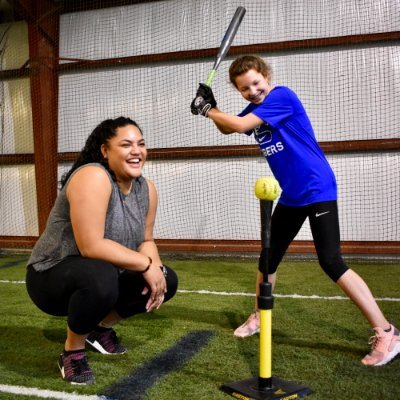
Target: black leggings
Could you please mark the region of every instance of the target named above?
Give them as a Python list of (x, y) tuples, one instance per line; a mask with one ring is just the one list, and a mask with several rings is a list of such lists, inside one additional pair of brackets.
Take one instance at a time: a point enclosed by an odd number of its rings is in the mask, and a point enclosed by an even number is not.
[[(150, 296), (150, 291), (145, 295), (140, 294), (147, 284), (141, 273), (126, 270), (122, 272), (113, 265), (107, 262), (75, 256), (70, 256), (46, 271), (37, 272), (32, 266), (28, 266), (26, 280), (27, 289), (30, 297), (37, 307), (48, 314), (56, 316), (68, 316), (68, 326), (76, 334), (88, 334), (109, 314), (111, 310), (115, 310), (121, 317), (126, 318), (133, 315), (146, 312), (145, 306)], [(178, 279), (176, 274), (170, 267), (164, 267), (164, 274), (166, 275), (167, 291), (164, 302), (173, 297), (177, 291)]]
[(348, 269), (341, 255), (340, 244), (340, 234), (337, 203), (336, 201), (330, 201), (316, 203), (301, 207), (289, 207), (278, 203), (273, 213), (271, 221), (271, 233), (270, 250), (263, 249), (261, 253), (259, 265), (259, 272), (266, 273), (265, 256), (268, 260), (268, 273), (275, 273), (287, 249), (298, 233), (307, 217), (309, 218), (310, 225), (319, 262), (325, 273), (335, 282), (345, 273)]

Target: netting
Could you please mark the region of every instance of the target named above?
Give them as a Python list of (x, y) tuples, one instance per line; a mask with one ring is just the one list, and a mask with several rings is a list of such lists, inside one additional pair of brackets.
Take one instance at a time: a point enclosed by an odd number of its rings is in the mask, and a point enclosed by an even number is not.
[[(318, 140), (327, 146), (327, 157), (337, 176), (339, 191), (339, 206), (342, 240), (400, 242), (400, 176), (400, 112), (400, 52), (399, 39), (400, 3), (396, 0), (335, 1), (303, 0), (292, 1), (176, 0), (118, 3), (118, 7), (104, 7), (107, 1), (91, 2), (91, 10), (86, 10), (83, 1), (56, 2), (61, 13), (59, 17), (59, 59), (57, 104), (58, 108), (58, 149), (54, 154), (54, 158), (79, 151), (93, 128), (103, 120), (124, 115), (136, 120), (142, 128), (150, 154), (144, 174), (155, 183), (159, 194), (159, 205), (155, 234), (157, 239), (234, 240), (259, 240), (259, 205), (252, 192), (255, 179), (271, 173), (262, 155), (249, 148), (256, 143), (244, 135), (221, 135), (210, 120), (191, 115), (189, 107), (199, 82), (205, 81), (213, 64), (213, 56), (237, 7), (244, 5), (247, 11), (233, 44), (233, 53), (222, 62), (213, 83), (213, 90), (221, 110), (234, 114), (241, 111), (246, 103), (228, 81), (228, 67), (237, 54), (256, 53), (271, 63), (273, 74), (272, 83), (291, 87), (302, 101), (312, 122)], [(35, 153), (33, 137), (42, 133), (34, 131), (29, 76), (3, 75), (0, 82), (0, 153), (3, 161), (0, 170), (0, 236), (35, 236), (39, 234), (37, 197), (34, 159), (27, 156)], [(29, 24), (35, 23), (29, 20), (9, 21), (0, 25), (1, 71), (17, 70), (23, 66), (34, 67), (28, 45)], [(306, 223), (296, 239), (309, 240), (312, 234)], [(58, 177), (68, 169), (72, 162), (58, 162)], [(42, 11), (45, 18), (58, 18), (57, 13)], [(368, 141), (368, 148), (353, 146)], [(383, 147), (387, 142), (396, 143), (393, 148)], [(213, 149), (227, 149), (215, 155)], [(215, 49), (214, 53), (201, 52), (207, 49)]]

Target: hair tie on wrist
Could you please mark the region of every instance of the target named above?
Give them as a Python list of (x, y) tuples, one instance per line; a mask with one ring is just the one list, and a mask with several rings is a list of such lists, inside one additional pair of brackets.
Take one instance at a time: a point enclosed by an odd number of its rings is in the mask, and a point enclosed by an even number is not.
[(148, 266), (142, 271), (140, 271), (142, 274), (148, 271), (150, 268), (152, 264), (152, 258), (148, 256), (149, 262)]

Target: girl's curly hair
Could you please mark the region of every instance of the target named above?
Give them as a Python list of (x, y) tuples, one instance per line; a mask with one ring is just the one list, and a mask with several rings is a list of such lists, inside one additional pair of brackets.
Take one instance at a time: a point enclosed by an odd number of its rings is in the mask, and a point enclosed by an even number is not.
[(245, 55), (238, 58), (234, 60), (230, 66), (229, 71), (229, 75), (230, 81), (237, 89), (236, 78), (252, 69), (262, 74), (269, 81), (271, 80), (272, 70), (269, 64), (266, 63), (261, 57), (254, 55)]
[(88, 163), (100, 163), (108, 170), (113, 178), (115, 178), (114, 173), (110, 170), (108, 165), (104, 160), (101, 150), (101, 146), (108, 143), (109, 139), (117, 135), (117, 129), (129, 125), (133, 125), (139, 129), (142, 133), (141, 129), (136, 122), (129, 118), (123, 117), (122, 116), (115, 119), (109, 119), (102, 122), (94, 129), (87, 139), (85, 145), (69, 171), (65, 174), (63, 176), (61, 180), (61, 188), (65, 186), (69, 178), (76, 169)]

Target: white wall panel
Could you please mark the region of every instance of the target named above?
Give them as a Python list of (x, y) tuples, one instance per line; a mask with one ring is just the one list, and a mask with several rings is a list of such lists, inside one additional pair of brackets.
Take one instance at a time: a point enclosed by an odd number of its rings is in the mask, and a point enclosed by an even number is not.
[(228, 24), (238, 6), (245, 6), (247, 11), (241, 27), (235, 39), (235, 44), (240, 45), (254, 43), (275, 42), (393, 31), (397, 31), (400, 12), (400, 3), (396, 0), (365, 0), (361, 1), (345, 0), (334, 1), (328, 0), (305, 0), (283, 1), (251, 0), (226, 0), (222, 1), (208, 0), (167, 0), (122, 7), (118, 7), (63, 15), (61, 19), (60, 34), (60, 55), (64, 57), (86, 59), (99, 59), (219, 47), (220, 42)]
[(38, 236), (36, 192), (35, 183), (34, 169), (33, 165), (21, 165), (17, 166), (0, 166), (0, 235), (15, 236)]

